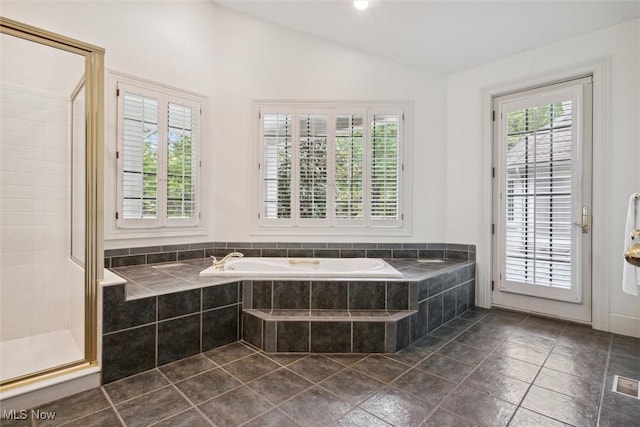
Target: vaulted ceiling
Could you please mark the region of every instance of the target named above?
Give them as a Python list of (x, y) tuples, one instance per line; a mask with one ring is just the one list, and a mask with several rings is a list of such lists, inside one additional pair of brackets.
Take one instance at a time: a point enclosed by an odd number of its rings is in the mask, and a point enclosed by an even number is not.
[(357, 11), (350, 0), (213, 0), (220, 6), (323, 39), (382, 56), (392, 60), (447, 74), (453, 73), (497, 60), (522, 51), (539, 47), (640, 17), (640, 1), (594, 0), (536, 1), (514, 0), (491, 1), (473, 0), (469, 1), (443, 0), (373, 0), (366, 11)]

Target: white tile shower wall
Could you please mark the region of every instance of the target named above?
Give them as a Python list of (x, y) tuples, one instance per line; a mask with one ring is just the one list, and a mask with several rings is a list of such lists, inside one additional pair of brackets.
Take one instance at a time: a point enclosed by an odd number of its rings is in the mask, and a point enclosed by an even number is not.
[(0, 199), (0, 277), (2, 285), (0, 289), (0, 337), (2, 341), (69, 328), (71, 320), (69, 294), (70, 279), (67, 257), (69, 251), (68, 208), (68, 190), (69, 100), (60, 96), (18, 87), (3, 85), (0, 109), (0, 156), (1, 160)]

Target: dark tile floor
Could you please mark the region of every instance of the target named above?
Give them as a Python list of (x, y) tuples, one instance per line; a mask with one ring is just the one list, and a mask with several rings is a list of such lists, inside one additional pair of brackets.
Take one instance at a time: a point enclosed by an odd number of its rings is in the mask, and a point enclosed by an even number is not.
[(25, 422), (3, 421), (1, 425), (136, 426), (315, 426), (578, 426), (637, 426), (640, 419), (640, 401), (611, 392), (614, 373), (640, 380), (640, 340), (596, 331), (581, 326), (503, 311), (475, 309), (466, 312), (398, 354), (291, 355), (261, 353), (242, 343), (235, 343), (48, 404), (37, 409), (56, 412), (55, 422), (37, 422), (32, 419)]

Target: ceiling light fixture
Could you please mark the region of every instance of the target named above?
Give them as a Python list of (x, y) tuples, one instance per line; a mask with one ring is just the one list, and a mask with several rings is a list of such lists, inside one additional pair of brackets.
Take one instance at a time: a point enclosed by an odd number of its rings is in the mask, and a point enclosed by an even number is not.
[(354, 7), (358, 10), (362, 11), (368, 8), (369, 2), (370, 1), (362, 0), (354, 0), (353, 3)]

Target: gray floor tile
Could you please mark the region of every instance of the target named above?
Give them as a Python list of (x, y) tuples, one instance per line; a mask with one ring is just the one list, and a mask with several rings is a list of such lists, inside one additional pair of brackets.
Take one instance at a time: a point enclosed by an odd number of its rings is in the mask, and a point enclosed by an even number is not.
[[(430, 426), (500, 426), (511, 418), (511, 426), (594, 426), (600, 409), (599, 426), (634, 426), (640, 418), (639, 400), (611, 392), (614, 373), (640, 380), (640, 339), (615, 335), (564, 322), (493, 310), (472, 309), (440, 329), (441, 335), (454, 340), (428, 335), (397, 354), (270, 354), (259, 352), (240, 342), (225, 346), (36, 408), (56, 412), (55, 422), (1, 420), (3, 426), (39, 425), (116, 426), (121, 424), (120, 415), (129, 425), (202, 426), (215, 422), (221, 425), (278, 426), (314, 425), (359, 426), (417, 425)], [(207, 412), (208, 416), (191, 406), (191, 401)], [(463, 332), (459, 329), (468, 326), (469, 322), (477, 322)], [(493, 350), (476, 368), (474, 364)], [(117, 406), (111, 408), (107, 395)], [(248, 383), (245, 387), (235, 375)]]
[(408, 370), (409, 366), (385, 357), (381, 355), (371, 355), (366, 358), (352, 365), (352, 368), (364, 373), (386, 383), (390, 382)]
[(602, 389), (602, 381), (598, 379), (594, 380), (589, 380), (561, 372), (556, 371), (545, 368), (542, 368), (534, 382), (535, 385), (541, 387), (579, 399), (593, 402), (594, 405), (598, 405)]
[(441, 347), (445, 345), (448, 341), (437, 337), (428, 335), (428, 336), (422, 338), (411, 344), (414, 346), (434, 352), (438, 350)]
[(537, 349), (533, 347), (519, 343), (509, 341), (505, 341), (496, 347), (494, 352), (502, 355), (523, 361), (540, 366), (543, 364), (550, 353), (550, 350)]
[(318, 382), (323, 380), (333, 374), (345, 368), (345, 366), (329, 359), (321, 355), (311, 355), (287, 366), (287, 367), (303, 377), (313, 382)]
[(442, 408), (438, 408), (425, 422), (420, 425), (420, 427), (474, 427), (481, 425), (465, 419)]
[[(65, 425), (67, 427), (107, 427), (122, 426), (123, 424), (116, 414), (115, 410), (110, 407), (100, 411), (75, 420)], [(42, 425), (38, 423), (37, 425)], [(3, 427), (4, 423), (2, 423)]]
[(236, 426), (242, 424), (263, 413), (271, 409), (272, 405), (246, 386), (242, 386), (199, 405), (198, 407), (215, 425), (222, 426)]
[(164, 365), (157, 368), (171, 381), (175, 382), (206, 371), (215, 368), (216, 364), (202, 354), (198, 354), (166, 365)]
[(55, 412), (55, 419), (39, 422), (38, 425), (59, 425), (90, 414), (97, 412), (110, 406), (110, 405), (101, 388), (94, 388), (41, 406), (35, 409), (44, 412)]
[(596, 380), (603, 377), (606, 366), (606, 364), (599, 360), (594, 361), (590, 359), (585, 355), (576, 357), (574, 356), (560, 353), (552, 352), (547, 359), (543, 366), (550, 369), (589, 379)]
[(446, 326), (440, 326), (440, 327), (430, 332), (429, 335), (439, 338), (448, 340), (452, 340), (459, 335), (464, 331)]
[(611, 353), (629, 357), (633, 357), (640, 358), (640, 338), (637, 338), (613, 334), (612, 338), (611, 349)]
[(507, 425), (517, 406), (466, 386), (459, 386), (441, 403), (442, 407), (467, 419), (475, 420), (483, 425), (495, 427), (503, 426)]
[(352, 406), (348, 403), (340, 399), (329, 392), (317, 387), (313, 387), (281, 405), (280, 408), (296, 421), (305, 426), (325, 426), (330, 425), (345, 415), (350, 410)]
[(534, 385), (529, 390), (522, 403), (522, 407), (568, 424), (575, 426), (586, 427), (595, 426), (597, 422), (598, 412), (598, 406), (590, 402), (576, 399), (566, 395), (538, 387)]
[(349, 366), (361, 360), (368, 355), (364, 354), (357, 354), (328, 354), (325, 356), (334, 361), (344, 365)]
[(362, 401), (371, 395), (377, 390), (384, 386), (384, 383), (353, 369), (345, 369), (328, 378), (320, 383), (320, 386), (328, 390), (340, 398), (354, 405)]
[(239, 342), (237, 342), (210, 350), (203, 354), (219, 365), (223, 365), (254, 353), (256, 351)]
[(140, 395), (169, 385), (169, 381), (166, 380), (159, 371), (154, 369), (105, 385), (104, 389), (107, 393), (114, 404), (136, 397)]
[(491, 396), (508, 402), (517, 405), (519, 404), (529, 388), (530, 384), (513, 378), (502, 375), (492, 370), (487, 370), (480, 368), (473, 372), (462, 384), (484, 392)]
[(224, 365), (223, 369), (242, 381), (247, 382), (280, 368), (280, 365), (273, 361), (259, 354), (254, 354), (249, 356)]
[(533, 381), (540, 368), (539, 366), (513, 358), (497, 355), (492, 355), (480, 365), (481, 368), (487, 371), (493, 372), (514, 378), (529, 383)]
[(187, 409), (191, 405), (171, 386), (169, 386), (116, 405), (117, 410), (127, 426), (145, 426), (157, 421), (162, 420)]
[(438, 354), (434, 354), (417, 365), (417, 368), (446, 379), (452, 382), (459, 383), (475, 368), (472, 366)]
[(500, 344), (502, 340), (494, 337), (488, 336), (478, 332), (466, 331), (453, 340), (458, 343), (463, 344), (484, 350), (491, 350)]
[(423, 348), (413, 345), (411, 345), (396, 353), (392, 353), (386, 354), (384, 356), (407, 365), (412, 366), (420, 362), (433, 353), (428, 348)]
[(241, 385), (241, 383), (235, 379), (229, 374), (220, 368), (216, 368), (185, 380), (175, 383), (176, 387), (194, 404), (198, 404), (204, 401), (215, 397)]
[(304, 358), (309, 355), (305, 353), (260, 353), (264, 356), (278, 363), (283, 366), (287, 366), (288, 365)]
[(544, 416), (521, 407), (516, 412), (509, 425), (509, 427), (562, 427), (569, 426), (561, 422)]
[(355, 408), (337, 421), (333, 427), (391, 427), (391, 425), (379, 418), (359, 408)]
[(360, 405), (361, 408), (371, 413), (393, 425), (407, 427), (420, 425), (427, 417), (433, 408), (433, 406), (417, 398), (406, 392), (391, 387), (387, 387), (374, 395)]
[(157, 424), (154, 424), (154, 427), (206, 427), (211, 425), (207, 419), (198, 411), (193, 408), (177, 414), (171, 417), (164, 420)]
[(257, 379), (247, 384), (248, 386), (270, 402), (276, 405), (312, 386), (312, 383), (286, 368), (282, 368)]
[(417, 369), (412, 369), (394, 381), (391, 385), (396, 388), (407, 392), (421, 399), (433, 404), (437, 404), (457, 385), (454, 383)]
[(489, 350), (483, 350), (455, 342), (451, 342), (438, 350), (437, 353), (470, 365), (475, 365), (479, 363), (489, 354)]
[(245, 427), (296, 427), (301, 426), (279, 409), (274, 409), (254, 419), (245, 425)]

